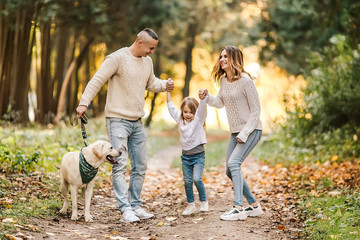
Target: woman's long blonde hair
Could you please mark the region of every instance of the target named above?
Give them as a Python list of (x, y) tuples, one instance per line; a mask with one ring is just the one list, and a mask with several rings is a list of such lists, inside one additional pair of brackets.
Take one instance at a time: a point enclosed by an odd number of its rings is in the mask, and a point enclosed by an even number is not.
[(232, 46), (226, 46), (220, 51), (220, 55), (218, 59), (213, 68), (211, 75), (214, 80), (215, 83), (218, 87), (220, 84), (220, 80), (222, 76), (226, 75), (226, 72), (222, 69), (220, 64), (221, 52), (224, 50), (226, 50), (228, 57), (228, 63), (233, 74), (235, 80), (241, 78), (241, 73), (247, 73), (252, 79), (252, 76), (247, 72), (244, 69), (243, 53), (242, 52), (238, 47)]

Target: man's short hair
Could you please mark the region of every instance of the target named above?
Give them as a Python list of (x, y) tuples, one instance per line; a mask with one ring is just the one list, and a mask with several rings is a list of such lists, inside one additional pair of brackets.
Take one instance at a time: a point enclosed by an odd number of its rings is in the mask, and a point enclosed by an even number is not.
[(153, 38), (153, 39), (158, 40), (158, 36), (157, 35), (153, 30), (149, 28), (146, 28), (141, 31), (146, 31), (144, 32), (149, 33), (147, 34)]

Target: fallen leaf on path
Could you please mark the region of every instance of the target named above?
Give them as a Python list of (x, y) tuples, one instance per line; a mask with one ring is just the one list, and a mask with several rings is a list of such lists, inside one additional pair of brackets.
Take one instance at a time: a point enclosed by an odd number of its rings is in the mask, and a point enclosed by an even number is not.
[(165, 219), (170, 222), (176, 220), (178, 218), (174, 217), (169, 217)]
[(23, 240), (20, 238), (18, 238), (12, 235), (8, 234), (6, 234), (6, 237), (10, 240)]
[(286, 227), (282, 225), (278, 225), (278, 229), (281, 230), (285, 230), (286, 228)]

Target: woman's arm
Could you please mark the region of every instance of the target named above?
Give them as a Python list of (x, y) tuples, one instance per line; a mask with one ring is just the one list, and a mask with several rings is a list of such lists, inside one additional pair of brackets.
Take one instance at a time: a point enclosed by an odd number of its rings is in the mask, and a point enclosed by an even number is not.
[(241, 140), (242, 142), (246, 142), (249, 135), (254, 131), (260, 120), (260, 118), (261, 108), (257, 90), (255, 85), (252, 79), (248, 79), (250, 80), (247, 80), (245, 86), (245, 90), (247, 98), (247, 100), (250, 110), (250, 114), (248, 119), (245, 125), (242, 130), (237, 136), (237, 138)]

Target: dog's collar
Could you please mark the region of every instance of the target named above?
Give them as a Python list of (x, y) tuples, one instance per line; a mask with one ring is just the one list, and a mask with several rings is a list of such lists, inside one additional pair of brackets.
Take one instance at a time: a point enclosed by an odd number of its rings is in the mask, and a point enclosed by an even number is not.
[(95, 168), (88, 163), (82, 153), (82, 148), (80, 151), (80, 156), (79, 167), (81, 175), (82, 181), (85, 184), (89, 183), (96, 175), (98, 171), (98, 168)]

